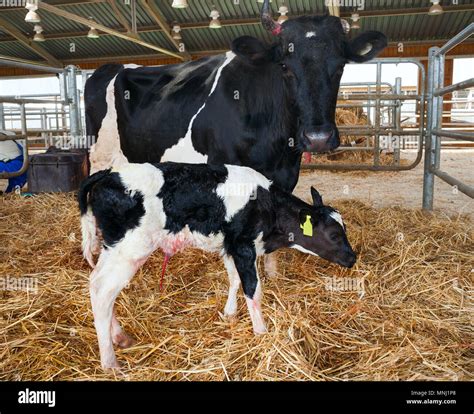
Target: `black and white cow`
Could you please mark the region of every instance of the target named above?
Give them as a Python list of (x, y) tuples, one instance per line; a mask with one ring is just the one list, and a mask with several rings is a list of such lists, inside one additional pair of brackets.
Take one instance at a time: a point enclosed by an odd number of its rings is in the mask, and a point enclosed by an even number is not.
[(275, 43), (268, 45), (253, 37), (245, 36), (235, 39), (228, 53), (180, 64), (157, 67), (138, 67), (134, 65), (109, 64), (101, 67), (88, 79), (85, 89), (85, 104), (87, 135), (97, 138), (90, 157), (92, 172), (129, 162), (135, 163), (172, 161), (177, 162), (244, 165), (259, 171), (283, 189), (292, 191), (297, 183), (302, 152), (307, 151), (325, 152), (337, 148), (340, 143), (338, 131), (335, 124), (335, 109), (340, 80), (347, 61), (364, 62), (376, 56), (387, 44), (386, 38), (381, 32), (367, 31), (350, 40), (347, 35), (348, 23), (334, 16), (306, 16), (290, 20), (281, 25), (272, 19), (267, 0), (263, 4), (261, 20), (264, 27), (275, 35)]
[(261, 310), (261, 288), (256, 263), (256, 257), (287, 246), (317, 256), (346, 267), (352, 267), (357, 259), (346, 236), (345, 226), (338, 211), (324, 205), (318, 192), (312, 188), (313, 205), (308, 204), (289, 193), (280, 189), (261, 174), (247, 167), (223, 165), (163, 163), (154, 165), (146, 163), (125, 165), (116, 171), (108, 170), (97, 172), (83, 182), (79, 194), (84, 256), (94, 268), (93, 252), (98, 250), (97, 229), (102, 234), (103, 244), (98, 261), (90, 277), (90, 294), (99, 344), (102, 367), (109, 368), (118, 366), (112, 343), (122, 346), (129, 346), (132, 340), (123, 331), (114, 314), (113, 308), (115, 299), (139, 268), (156, 249), (161, 248), (168, 257), (188, 246), (221, 253), (227, 271), (230, 284), (228, 300), (225, 306), (225, 315), (234, 315), (237, 311), (237, 292), (241, 282), (255, 333), (262, 333), (266, 331)]

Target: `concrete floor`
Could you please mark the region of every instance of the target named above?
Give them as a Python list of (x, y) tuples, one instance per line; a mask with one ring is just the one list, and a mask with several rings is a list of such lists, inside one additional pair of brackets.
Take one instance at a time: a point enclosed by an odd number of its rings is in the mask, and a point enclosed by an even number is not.
[[(331, 200), (352, 199), (357, 199), (377, 207), (399, 206), (412, 209), (420, 209), (422, 205), (423, 165), (423, 160), (415, 169), (401, 172), (357, 172), (353, 173), (321, 171), (303, 171), (295, 191), (297, 195), (309, 201), (309, 189), (312, 184), (322, 195), (324, 201), (330, 203)], [(435, 178), (434, 211), (450, 215), (455, 215), (459, 213), (470, 215), (474, 220), (474, 200), (453, 188), (442, 180)], [(441, 156), (441, 169), (451, 175), (467, 184), (474, 186), (474, 149), (462, 150), (443, 149)], [(415, 151), (402, 151), (401, 157), (411, 162), (416, 156)]]

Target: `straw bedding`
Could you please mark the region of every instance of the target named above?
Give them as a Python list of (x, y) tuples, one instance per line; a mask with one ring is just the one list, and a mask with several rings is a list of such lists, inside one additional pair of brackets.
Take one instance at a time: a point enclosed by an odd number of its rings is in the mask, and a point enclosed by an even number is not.
[[(263, 309), (269, 331), (267, 335), (254, 337), (243, 297), (239, 297), (239, 320), (227, 321), (221, 317), (227, 294), (227, 277), (218, 256), (191, 249), (173, 257), (168, 268), (163, 294), (158, 289), (162, 254), (156, 251), (116, 301), (119, 320), (137, 342), (132, 348), (117, 351), (118, 358), (124, 367), (121, 373), (103, 373), (98, 360), (98, 348), (88, 296), (88, 278), (90, 270), (81, 256), (79, 216), (73, 195), (57, 194), (25, 198), (15, 195), (0, 198), (0, 274), (2, 278), (34, 277), (38, 280), (38, 292), (0, 291), (0, 380), (92, 380), (108, 379), (145, 380), (468, 380), (473, 378), (472, 290), (474, 238), (472, 223), (461, 217), (449, 219), (397, 208), (375, 209), (356, 201), (335, 202), (345, 218), (352, 244), (360, 253), (358, 264), (350, 271), (296, 251), (284, 250), (278, 256), (280, 275), (273, 278), (263, 277)], [(328, 280), (361, 277), (365, 292), (327, 290)]]

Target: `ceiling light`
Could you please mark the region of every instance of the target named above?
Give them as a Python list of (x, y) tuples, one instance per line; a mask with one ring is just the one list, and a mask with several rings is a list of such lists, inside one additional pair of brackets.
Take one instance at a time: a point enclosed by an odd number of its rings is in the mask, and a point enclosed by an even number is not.
[(179, 25), (175, 24), (172, 29), (172, 38), (175, 40), (181, 40), (182, 38), (182, 36), (180, 34), (181, 29)]
[(221, 23), (219, 19), (220, 15), (217, 9), (213, 8), (210, 14), (211, 20), (209, 26), (209, 28), (214, 29), (219, 29), (222, 27)]
[(35, 34), (33, 38), (34, 41), (39, 42), (45, 41), (45, 39), (42, 33), (43, 31), (43, 29), (41, 25), (35, 25), (34, 28)]
[(36, 33), (33, 38), (33, 41), (37, 42), (41, 42), (45, 41), (45, 39), (42, 33)]
[(438, 15), (443, 13), (444, 11), (442, 7), (439, 3), (440, 3), (440, 0), (430, 0), (433, 4), (429, 10), (429, 15)]
[(188, 5), (187, 0), (173, 0), (172, 5), (173, 8), (184, 8), (188, 7)]
[(38, 6), (36, 1), (28, 1), (25, 6), (25, 7), (28, 11), (27, 15), (25, 17), (25, 21), (31, 23), (38, 23), (40, 22), (40, 18), (36, 11), (38, 8)]
[(98, 30), (91, 26), (89, 31), (87, 35), (88, 38), (92, 38), (94, 39), (99, 38), (99, 35)]
[(351, 16), (352, 23), (350, 27), (354, 30), (360, 29), (360, 24), (358, 23), (360, 19), (359, 14), (357, 13), (353, 13)]
[(287, 14), (289, 11), (287, 6), (283, 5), (279, 7), (278, 13), (279, 11), (280, 15), (277, 21), (281, 24), (285, 22), (289, 19), (287, 15)]

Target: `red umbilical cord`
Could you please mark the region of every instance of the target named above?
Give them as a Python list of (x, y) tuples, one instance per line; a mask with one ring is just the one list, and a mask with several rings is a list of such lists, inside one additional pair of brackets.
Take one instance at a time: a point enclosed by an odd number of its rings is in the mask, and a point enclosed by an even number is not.
[(163, 288), (163, 283), (164, 277), (166, 270), (167, 265), (171, 256), (167, 254), (165, 254), (162, 269), (162, 271), (160, 283), (160, 292), (162, 292)]

